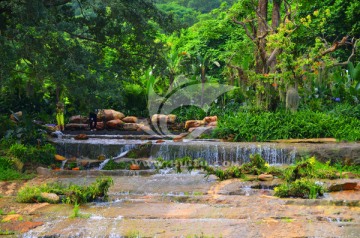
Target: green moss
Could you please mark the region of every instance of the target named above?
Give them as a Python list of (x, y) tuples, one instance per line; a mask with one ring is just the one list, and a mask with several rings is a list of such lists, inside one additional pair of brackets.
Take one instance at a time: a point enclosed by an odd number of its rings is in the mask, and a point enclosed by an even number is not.
[(130, 169), (131, 162), (120, 162), (118, 163), (113, 160), (111, 160), (104, 166), (103, 170), (117, 170), (126, 169)]

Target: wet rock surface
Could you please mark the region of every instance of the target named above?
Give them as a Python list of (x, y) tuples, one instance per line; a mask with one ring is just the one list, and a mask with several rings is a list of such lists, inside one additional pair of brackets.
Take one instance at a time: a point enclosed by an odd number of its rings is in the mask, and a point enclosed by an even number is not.
[(12, 193), (5, 193), (11, 183), (1, 182), (0, 208), (3, 212), (1, 219), (5, 218), (9, 213), (18, 214), (17, 219), (0, 224), (0, 230), (14, 231), (14, 236), (31, 237), (136, 237), (270, 237), (357, 237), (360, 232), (360, 192), (356, 190), (348, 190), (326, 194), (324, 198), (311, 200), (301, 199), (282, 199), (274, 197), (271, 188), (278, 183), (277, 179), (270, 181), (245, 181), (234, 179), (219, 182), (215, 177), (204, 178), (204, 174), (197, 172), (190, 174), (174, 174), (170, 171), (159, 171), (163, 173), (146, 176), (120, 176), (113, 177), (114, 183), (109, 192), (109, 202), (97, 202), (80, 206), (80, 213), (87, 216), (76, 218), (69, 218), (73, 212), (73, 206), (65, 204), (22, 204), (15, 202), (15, 195), (18, 187), (59, 181), (63, 183), (88, 184), (96, 180), (96, 176), (80, 174), (70, 176), (44, 177), (40, 176), (25, 183), (17, 183), (11, 187)]

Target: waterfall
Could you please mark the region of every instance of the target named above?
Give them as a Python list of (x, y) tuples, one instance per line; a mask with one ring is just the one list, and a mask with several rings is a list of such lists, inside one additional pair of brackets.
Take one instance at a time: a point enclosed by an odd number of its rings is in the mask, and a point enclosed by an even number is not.
[(236, 165), (246, 163), (250, 161), (250, 156), (256, 154), (260, 154), (265, 161), (271, 165), (278, 164), (290, 164), (295, 162), (296, 149), (291, 147), (283, 148), (279, 148), (272, 144), (267, 144), (257, 145), (249, 143), (213, 143), (209, 142), (203, 143), (194, 142), (192, 143), (165, 143), (158, 145), (153, 145), (151, 154), (151, 158), (157, 158), (161, 157), (165, 160), (171, 160), (188, 156), (194, 159), (199, 158), (203, 158), (211, 165), (229, 165), (229, 164)]
[(110, 160), (111, 159), (107, 159), (103, 161), (99, 166), (98, 170), (102, 170), (105, 166)]
[(60, 168), (62, 170), (63, 170), (65, 165), (68, 160), (67, 159), (63, 161), (62, 160), (62, 164)]
[(119, 159), (123, 157), (131, 150), (137, 147), (135, 146), (137, 145), (132, 144), (128, 144), (123, 147), (121, 147), (120, 152), (121, 153), (117, 156), (109, 159), (104, 160), (99, 166), (98, 170), (102, 170), (105, 166), (110, 160), (114, 160)]

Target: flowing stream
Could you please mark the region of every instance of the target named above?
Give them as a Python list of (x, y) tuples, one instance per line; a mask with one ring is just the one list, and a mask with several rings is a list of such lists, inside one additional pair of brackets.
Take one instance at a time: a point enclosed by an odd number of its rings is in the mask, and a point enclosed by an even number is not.
[(353, 163), (359, 163), (360, 153), (360, 146), (356, 143), (327, 143), (321, 144), (299, 143), (274, 143), (244, 142), (240, 143), (205, 140), (192, 140), (180, 142), (176, 142), (169, 140), (162, 141), (148, 140), (144, 140), (134, 137), (128, 139), (121, 137), (109, 137), (104, 136), (96, 138), (91, 138), (87, 140), (75, 140), (69, 137), (57, 138), (53, 140), (55, 142), (57, 153), (68, 158), (72, 157), (81, 158), (96, 159), (99, 155), (103, 155), (107, 158), (118, 158), (125, 157), (137, 159), (142, 158), (172, 160), (188, 156), (194, 159), (201, 158), (205, 159), (210, 165), (225, 165), (242, 164), (250, 161), (250, 155), (259, 154), (271, 165), (291, 164), (295, 162), (295, 159), (315, 155), (318, 160), (325, 162), (329, 160), (336, 161), (345, 159)]

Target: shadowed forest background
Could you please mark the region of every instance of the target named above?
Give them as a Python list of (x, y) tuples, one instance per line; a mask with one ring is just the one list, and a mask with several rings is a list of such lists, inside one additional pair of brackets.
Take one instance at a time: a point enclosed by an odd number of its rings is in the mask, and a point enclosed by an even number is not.
[(358, 50), (360, 33), (360, 3), (353, 1), (327, 0), (323, 1), (241, 0), (194, 0), (162, 1), (134, 0), (130, 1), (116, 0), (109, 1), (87, 0), (0, 0), (0, 50), (1, 54), (0, 71), (0, 112), (2, 116), (2, 137), (11, 125), (6, 122), (10, 112), (23, 111), (24, 117), (42, 121), (46, 123), (55, 123), (55, 106), (58, 101), (65, 102), (65, 118), (79, 114), (86, 115), (95, 108), (112, 108), (128, 115), (149, 117), (147, 109), (149, 87), (153, 86), (158, 95), (165, 95), (169, 88), (174, 90), (183, 79), (195, 84), (211, 82), (233, 85), (237, 88), (223, 95), (210, 105), (207, 111), (191, 106), (180, 107), (173, 112), (179, 122), (189, 119), (200, 119), (208, 115), (218, 115), (220, 120), (215, 136), (240, 141), (265, 141), (270, 139), (289, 138), (334, 137), (351, 141), (360, 139), (359, 123), (360, 113), (360, 67)]

